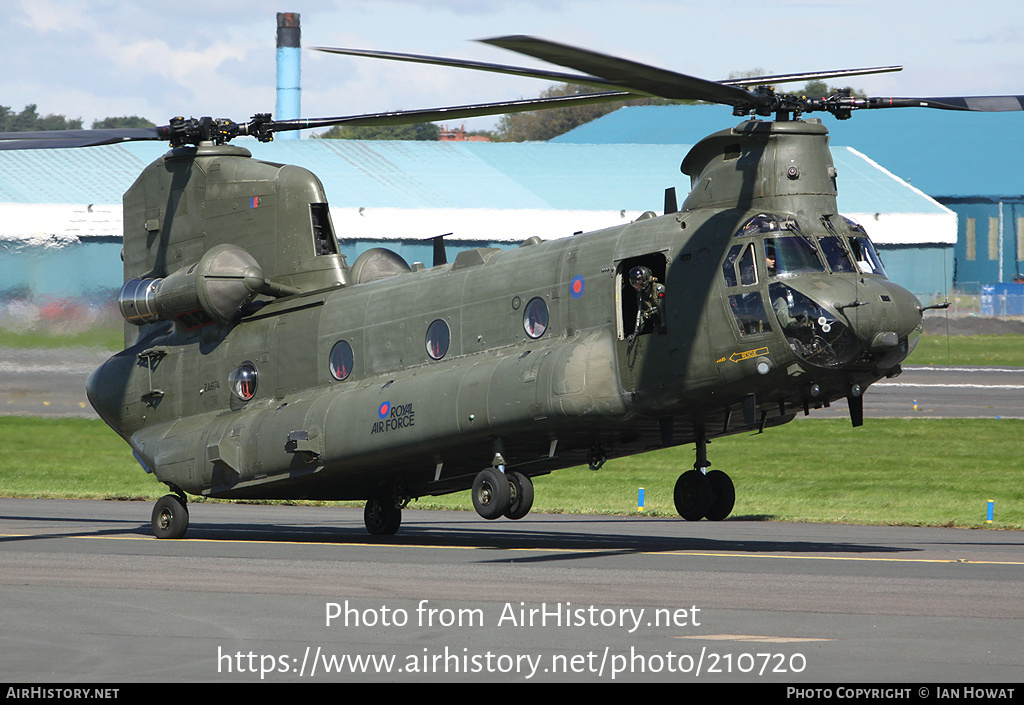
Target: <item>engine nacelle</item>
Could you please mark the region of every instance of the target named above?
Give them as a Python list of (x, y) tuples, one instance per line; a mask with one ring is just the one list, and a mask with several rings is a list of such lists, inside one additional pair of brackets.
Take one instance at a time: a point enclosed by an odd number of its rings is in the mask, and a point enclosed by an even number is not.
[(119, 295), (119, 304), (122, 315), (129, 323), (140, 326), (162, 320), (175, 320), (189, 330), (214, 323), (224, 325), (240, 320), (244, 310), (257, 294), (283, 296), (298, 293), (298, 289), (268, 282), (255, 259), (243, 249), (229, 244), (222, 244), (211, 249), (195, 264), (177, 271), (165, 278), (131, 279), (124, 284)]

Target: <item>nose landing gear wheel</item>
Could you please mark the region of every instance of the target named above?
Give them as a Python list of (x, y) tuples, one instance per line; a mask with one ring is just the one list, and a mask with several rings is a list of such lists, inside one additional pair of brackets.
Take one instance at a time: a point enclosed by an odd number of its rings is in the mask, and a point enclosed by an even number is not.
[(705, 474), (697, 470), (690, 470), (681, 474), (677, 481), (674, 491), (674, 501), (677, 511), (681, 517), (689, 521), (698, 521), (707, 515), (712, 506), (712, 486)]
[(392, 535), (396, 533), (401, 525), (402, 511), (393, 501), (377, 498), (368, 500), (364, 509), (364, 523), (369, 533), (373, 535)]
[(474, 481), (472, 491), (472, 500), (475, 509), (480, 516), (486, 519), (491, 520), (499, 518), (510, 508), (511, 502), (510, 480), (504, 473), (492, 468), (487, 468), (478, 473)]
[(188, 527), (189, 517), (185, 502), (182, 498), (174, 494), (169, 494), (160, 498), (155, 504), (152, 515), (151, 522), (154, 535), (160, 539), (177, 539), (183, 537)]

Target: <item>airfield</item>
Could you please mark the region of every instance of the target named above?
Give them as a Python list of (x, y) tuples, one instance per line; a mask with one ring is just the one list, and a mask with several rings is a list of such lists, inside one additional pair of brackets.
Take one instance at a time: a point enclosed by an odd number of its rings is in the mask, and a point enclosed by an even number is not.
[(383, 540), (366, 537), (359, 509), (203, 504), (184, 541), (160, 541), (149, 537), (148, 503), (0, 499), (0, 584), (5, 608), (1, 618), (5, 678), (19, 682), (261, 681), (265, 682), (378, 681), (639, 682), (873, 682), (929, 683), (1019, 681), (1024, 656), (1018, 641), (1024, 609), (1024, 535), (1017, 532), (768, 523), (532, 514), (520, 522), (489, 523), (468, 512), (408, 511), (400, 535)]
[[(360, 508), (196, 504), (187, 539), (167, 542), (151, 538), (149, 502), (0, 499), (0, 629), (6, 681), (23, 683), (258, 682), (396, 681), (407, 682), (557, 682), (956, 683), (1019, 682), (1024, 656), (1019, 640), (1024, 618), (1024, 532), (745, 521), (692, 522), (669, 518), (531, 514), (520, 522), (487, 522), (471, 512), (407, 511), (398, 536), (367, 537)], [(897, 378), (873, 385), (866, 395), (866, 416), (1024, 417), (1024, 371), (1012, 368), (910, 368)], [(94, 362), (88, 352), (7, 351), (0, 355), (0, 406), (6, 414), (92, 415), (76, 395)], [(847, 415), (842, 404), (812, 414), (813, 418)]]

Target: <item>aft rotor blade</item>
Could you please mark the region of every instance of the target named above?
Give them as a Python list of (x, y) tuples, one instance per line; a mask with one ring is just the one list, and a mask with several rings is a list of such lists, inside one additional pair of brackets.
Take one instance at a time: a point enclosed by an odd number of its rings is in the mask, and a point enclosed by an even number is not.
[[(640, 91), (603, 78), (592, 76), (516, 66), (416, 54), (342, 48), (315, 47), (318, 51), (343, 55), (391, 60), (468, 69), (549, 80), (608, 89), (626, 90), (637, 95), (651, 95), (645, 91)], [(737, 87), (831, 79), (898, 71), (902, 70), (902, 66), (887, 66), (851, 69), (759, 76), (722, 80), (720, 84)], [(745, 96), (748, 102), (751, 96)]]
[(597, 76), (633, 92), (670, 99), (702, 100), (731, 105), (760, 104), (764, 102), (761, 97), (744, 89), (678, 73), (619, 58), (527, 36), (510, 36), (483, 40), (483, 42)]
[(388, 125), (411, 124), (527, 111), (550, 108), (629, 100), (637, 96), (630, 93), (614, 91), (597, 93), (468, 105), (417, 110), (399, 111), (323, 118), (274, 121), (268, 125), (275, 132), (327, 127), (338, 125)]
[(380, 51), (337, 48), (315, 47), (318, 51), (336, 54), (407, 62), (469, 69), (557, 81), (579, 85), (584, 85), (607, 89), (612, 88), (619, 89), (623, 88), (604, 79), (588, 76), (541, 69), (536, 69), (507, 65), (423, 55)]

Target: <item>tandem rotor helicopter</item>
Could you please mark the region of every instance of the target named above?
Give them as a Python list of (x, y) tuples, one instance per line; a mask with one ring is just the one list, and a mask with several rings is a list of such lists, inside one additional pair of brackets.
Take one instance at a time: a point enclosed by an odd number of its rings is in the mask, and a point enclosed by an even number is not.
[[(515, 74), (597, 87), (595, 94), (404, 112), (305, 120), (176, 118), (157, 128), (1, 134), (1, 149), (78, 147), (134, 140), (168, 140), (172, 149), (145, 169), (124, 196), (124, 284), (118, 301), (125, 320), (125, 347), (90, 375), (87, 397), (102, 419), (127, 442), (140, 464), (171, 489), (153, 508), (152, 529), (159, 538), (180, 538), (188, 527), (187, 494), (233, 499), (365, 500), (365, 525), (372, 535), (397, 532), (403, 507), (413, 498), (471, 490), (474, 507), (483, 518), (522, 518), (532, 509), (534, 477), (585, 462), (597, 470), (607, 459), (675, 445), (695, 443), (695, 464), (675, 482), (674, 505), (685, 520), (723, 520), (734, 508), (735, 488), (727, 473), (709, 469), (709, 439), (778, 425), (845, 397), (854, 426), (863, 423), (863, 390), (881, 378), (896, 376), (921, 332), (923, 307), (911, 293), (888, 279), (867, 232), (836, 210), (837, 176), (827, 145), (828, 130), (803, 114), (824, 110), (843, 120), (859, 109), (914, 107), (983, 111), (1022, 110), (1022, 97), (858, 98), (841, 91), (817, 100), (776, 92), (763, 84), (872, 73), (895, 67), (712, 82), (536, 38), (515, 36), (486, 41), (587, 75), (413, 55), (338, 49), (329, 52)], [(629, 224), (545, 242), (531, 236), (515, 249), (470, 248), (447, 262), (443, 240), (436, 237), (434, 266), (409, 266), (398, 254), (376, 247), (347, 262), (337, 243), (324, 190), (316, 175), (299, 167), (257, 161), (229, 140), (242, 135), (269, 142), (275, 132), (347, 124), (397, 124), (548, 108), (642, 96), (731, 104), (737, 117), (758, 116), (698, 141), (681, 163), (692, 189), (680, 207), (669, 189), (663, 216), (650, 213)]]

